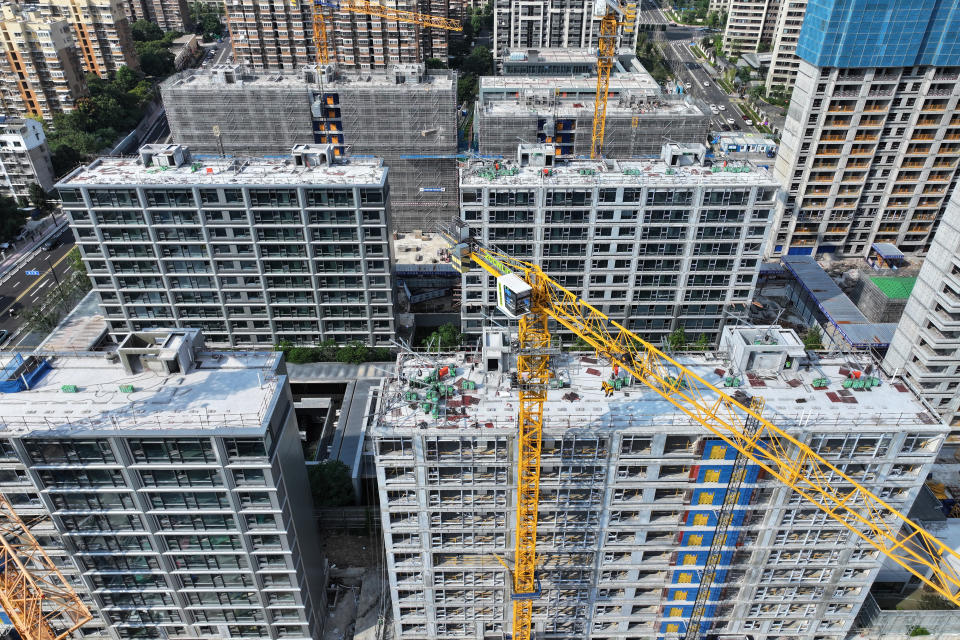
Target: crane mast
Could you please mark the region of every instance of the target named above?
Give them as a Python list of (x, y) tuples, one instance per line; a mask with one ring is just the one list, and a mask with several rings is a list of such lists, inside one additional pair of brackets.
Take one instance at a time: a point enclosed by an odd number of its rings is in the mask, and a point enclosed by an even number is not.
[(614, 363), (711, 433), (719, 437), (737, 451), (732, 478), (719, 516), (712, 546), (698, 592), (686, 640), (702, 638), (704, 613), (723, 543), (747, 464), (757, 465), (948, 600), (960, 606), (960, 555), (803, 443), (762, 417), (763, 398), (755, 397), (745, 406), (558, 284), (537, 266), (486, 246), (474, 239), (468, 226), (460, 223), (442, 232), (451, 245), (452, 264), (463, 274), (475, 263), (497, 279), (497, 307), (509, 317), (519, 319), (518, 381), (520, 390), (517, 520), (514, 578), (514, 640), (530, 640), (532, 600), (541, 594), (536, 577), (536, 509), (539, 492), (539, 459), (549, 368), (549, 321), (556, 322), (587, 342), (599, 355)]

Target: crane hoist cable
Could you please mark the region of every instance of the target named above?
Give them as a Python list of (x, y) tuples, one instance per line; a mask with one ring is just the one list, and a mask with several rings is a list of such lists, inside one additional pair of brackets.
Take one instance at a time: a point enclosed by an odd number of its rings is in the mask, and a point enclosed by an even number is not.
[[(948, 600), (960, 606), (960, 554), (818, 454), (815, 450), (761, 416), (761, 405), (745, 406), (551, 279), (537, 264), (517, 259), (475, 239), (469, 226), (459, 221), (440, 232), (451, 245), (451, 264), (464, 274), (475, 264), (497, 278), (497, 307), (509, 317), (520, 319), (521, 330), (534, 333), (521, 343), (519, 358), (537, 356), (550, 328), (547, 317), (581, 338), (600, 355), (626, 372), (779, 481)], [(529, 509), (522, 501), (536, 500), (540, 469), (518, 468), (517, 544), (514, 575), (536, 576), (535, 519), (519, 517)], [(521, 415), (521, 466), (539, 459), (539, 439), (543, 424), (543, 400), (537, 395), (530, 410), (535, 413), (536, 428), (526, 426)], [(530, 640), (532, 590), (519, 593), (514, 579), (514, 640)], [(524, 455), (524, 429), (536, 434), (537, 455)], [(548, 375), (549, 355), (543, 355), (522, 369), (529, 372), (532, 366)], [(531, 378), (535, 390), (540, 378)]]

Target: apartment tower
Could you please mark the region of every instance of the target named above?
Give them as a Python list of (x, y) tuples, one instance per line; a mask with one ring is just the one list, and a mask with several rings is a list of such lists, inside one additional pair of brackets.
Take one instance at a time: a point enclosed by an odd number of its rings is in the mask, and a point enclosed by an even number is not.
[[(155, 23), (164, 31), (178, 31), (185, 32), (190, 30), (191, 26), (190, 10), (187, 0), (122, 0), (123, 8), (130, 23), (140, 20), (147, 20)], [(222, 2), (218, 6), (222, 7)]]
[(788, 91), (793, 87), (799, 62), (795, 52), (806, 9), (807, 0), (781, 0), (771, 49), (772, 55), (770, 66), (765, 83), (765, 88), (768, 93), (778, 87)]
[(95, 618), (80, 631), (95, 637), (199, 640), (244, 638), (309, 640), (321, 636), (325, 611), (325, 566), (319, 549), (300, 440), (282, 355), (273, 351), (210, 351), (198, 330), (133, 332), (114, 350), (17, 356), (4, 368), (0, 401), (0, 485), (22, 515), (38, 514), (42, 523), (32, 531), (70, 576), (75, 589), (89, 603)]
[[(228, 0), (226, 4), (226, 23), (232, 37), (232, 45), (236, 62), (258, 70), (291, 69), (317, 62), (317, 43), (314, 36), (312, 4), (287, 1), (265, 4), (249, 0)], [(423, 62), (430, 58), (447, 59), (447, 35), (445, 31), (363, 14), (316, 7), (324, 15), (329, 60), (347, 69), (370, 70), (384, 70), (391, 65)], [(390, 6), (395, 10), (425, 13), (442, 17), (448, 17), (448, 5), (438, 0), (404, 0)]]
[(953, 435), (959, 435), (960, 423), (960, 190), (956, 188), (940, 222), (931, 247), (925, 259), (882, 366), (889, 375), (898, 374), (911, 389), (927, 401), (945, 423), (954, 428)]
[(0, 59), (0, 107), (5, 115), (23, 117), (37, 115), (50, 122), (55, 114), (73, 110), (77, 99), (87, 94), (87, 90), (79, 55), (74, 40), (74, 32), (68, 20), (47, 17), (36, 11), (22, 9), (16, 5), (4, 4), (0, 9), (0, 45), (3, 49)]
[(41, 124), (32, 119), (7, 118), (0, 115), (0, 187), (6, 195), (22, 202), (30, 202), (30, 184), (38, 184), (46, 193), (52, 190), (55, 178), (49, 149)]
[(57, 186), (111, 333), (116, 337), (154, 327), (203, 329), (212, 345), (269, 347), (285, 341), (310, 346), (328, 340), (385, 346), (394, 334), (387, 172), (378, 159), (335, 159), (331, 145), (297, 145), (286, 158), (190, 158), (189, 150), (179, 145), (145, 145), (137, 158), (100, 158), (66, 176)]
[[(593, 16), (594, 2), (590, 0), (493, 0), (494, 15), (493, 52), (496, 59), (503, 59), (509, 51), (522, 51), (528, 49), (571, 48), (597, 49), (601, 22)], [(639, 20), (638, 3), (632, 0), (624, 4), (623, 25), (618, 45), (632, 51), (636, 49)]]
[(773, 42), (781, 6), (782, 0), (730, 0), (728, 8), (728, 18), (723, 38), (723, 50), (726, 55), (738, 55), (757, 51), (762, 43), (768, 45)]
[(36, 6), (41, 13), (54, 19), (66, 20), (73, 28), (74, 40), (81, 55), (84, 71), (88, 73), (95, 73), (105, 79), (111, 77), (119, 67), (127, 66), (136, 69), (140, 67), (134, 46), (130, 25), (121, 0), (43, 0)]
[(287, 153), (294, 144), (333, 144), (334, 154), (375, 155), (390, 169), (392, 230), (405, 231), (434, 229), (441, 221), (451, 221), (457, 217), (457, 85), (455, 71), (427, 70), (420, 64), (391, 66), (386, 72), (341, 71), (335, 66), (310, 66), (294, 71), (256, 71), (236, 65), (218, 66), (206, 71), (188, 71), (169, 78), (160, 88), (174, 142), (189, 146), (195, 153), (239, 155), (277, 155)]
[(960, 158), (960, 45), (955, 36), (960, 27), (960, 15), (948, 12), (948, 2), (897, 0), (821, 0), (809, 2), (797, 47), (797, 77), (774, 173), (787, 190), (780, 206), (772, 254), (833, 254), (839, 257), (865, 257), (873, 243), (890, 242), (907, 254), (924, 254), (932, 244), (934, 232), (957, 180), (957, 165)]
[[(554, 162), (554, 145), (520, 146), (514, 161), (470, 161), (462, 167), (460, 177), (461, 219), (476, 230), (477, 237), (513, 256), (535, 262), (563, 286), (652, 343), (659, 344), (675, 329), (683, 328), (691, 342), (702, 334), (711, 345), (716, 343), (728, 309), (747, 304), (754, 291), (778, 189), (771, 172), (743, 162), (704, 167), (704, 145), (665, 145), (661, 160), (575, 160)], [(462, 276), (462, 331), (476, 338), (495, 316), (496, 282), (482, 271), (476, 269)]]
[[(736, 451), (656, 393), (588, 353), (551, 355), (552, 380), (545, 405), (540, 464), (537, 551), (539, 596), (532, 601), (534, 637), (544, 640), (667, 640), (685, 635), (695, 607), (703, 605), (702, 628), (708, 637), (762, 640), (844, 640), (884, 560), (879, 553), (800, 495), (748, 462), (733, 480)], [(512, 579), (497, 557), (512, 563), (515, 534), (517, 455), (517, 375), (508, 335), (487, 332), (477, 350), (424, 359), (402, 354), (395, 378), (384, 381), (368, 410), (376, 418), (371, 428), (393, 612), (394, 637), (400, 640), (501, 637), (512, 632)], [(876, 378), (880, 387), (840, 395), (848, 362), (819, 358), (811, 369), (797, 335), (779, 327), (727, 328), (722, 343), (727, 358), (684, 356), (681, 360), (714, 386), (743, 385), (725, 390), (747, 404), (755, 393), (764, 397), (766, 416), (897, 509), (908, 511), (933, 465), (947, 429), (928, 413), (912, 393), (894, 390), (887, 379)], [(716, 520), (728, 491), (738, 495), (722, 525)], [(708, 585), (700, 585), (710, 555), (717, 577)], [(619, 389), (605, 395), (600, 382), (614, 378)]]

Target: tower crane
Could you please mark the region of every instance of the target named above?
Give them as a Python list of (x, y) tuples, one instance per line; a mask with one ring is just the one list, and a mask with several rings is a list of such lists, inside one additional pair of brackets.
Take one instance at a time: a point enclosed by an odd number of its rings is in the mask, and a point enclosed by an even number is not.
[[(475, 264), (497, 279), (497, 306), (506, 316), (519, 320), (519, 348), (517, 356), (517, 377), (519, 386), (517, 515), (513, 580), (513, 640), (531, 640), (532, 602), (541, 594), (537, 578), (536, 534), (543, 413), (550, 374), (550, 320), (558, 323), (588, 343), (597, 353), (622, 369), (707, 430), (734, 448), (743, 459), (755, 464), (951, 602), (960, 605), (960, 555), (800, 441), (762, 417), (762, 398), (745, 406), (557, 283), (534, 263), (518, 260), (475, 239), (469, 227), (460, 221), (442, 233), (451, 245), (452, 265), (464, 274)], [(687, 639), (700, 636), (702, 611), (693, 636), (688, 625)]]
[(316, 49), (316, 63), (325, 64), (330, 61), (327, 29), (321, 8), (325, 7), (340, 11), (380, 17), (399, 22), (453, 31), (462, 31), (462, 25), (459, 21), (443, 17), (408, 11), (398, 10), (365, 0), (343, 0), (339, 2), (327, 0), (313, 0), (312, 5), (313, 30)]
[(619, 26), (626, 24), (619, 20), (624, 14), (618, 0), (594, 0), (593, 17), (600, 20), (600, 26), (598, 42), (597, 80), (592, 133), (591, 158), (595, 158), (601, 155), (605, 135), (606, 113), (608, 98), (610, 76), (616, 51), (616, 44)]
[(27, 526), (4, 496), (0, 495), (0, 604), (18, 633), (23, 640), (61, 640), (93, 618), (90, 611), (32, 534)]

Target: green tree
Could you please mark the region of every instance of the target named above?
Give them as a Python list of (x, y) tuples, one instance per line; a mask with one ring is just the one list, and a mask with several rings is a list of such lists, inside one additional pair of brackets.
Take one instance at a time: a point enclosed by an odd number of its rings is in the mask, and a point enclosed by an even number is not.
[(477, 76), (486, 75), (491, 75), (493, 72), (493, 58), (492, 53), (486, 46), (476, 46), (464, 60), (459, 69), (465, 73), (469, 73)]
[(134, 41), (144, 42), (147, 41), (160, 40), (163, 36), (163, 32), (158, 25), (149, 21), (140, 19), (134, 22), (131, 26), (131, 30)]
[(747, 84), (750, 82), (752, 75), (752, 71), (749, 66), (745, 66), (737, 68), (736, 76), (742, 83)]
[(425, 65), (427, 69), (446, 69), (446, 64), (441, 59), (437, 58), (430, 58), (425, 61)]
[(457, 94), (458, 104), (469, 103), (475, 101), (478, 89), (476, 77), (471, 74), (458, 74)]
[(116, 70), (113, 80), (113, 85), (119, 89), (125, 92), (131, 91), (140, 81), (139, 75), (128, 66), (123, 66)]
[(28, 188), (30, 202), (38, 209), (47, 214), (52, 208), (49, 200), (49, 196), (38, 183), (31, 183)]
[(196, 34), (203, 36), (204, 40), (208, 42), (222, 35), (224, 30), (220, 10), (207, 4), (200, 2), (194, 2), (190, 8), (191, 19), (194, 25)]
[(359, 364), (367, 361), (369, 348), (361, 342), (357, 341), (353, 341), (340, 348), (336, 356), (337, 361), (342, 363)]
[(315, 507), (339, 507), (352, 505), (355, 501), (355, 495), (349, 467), (339, 460), (327, 460), (316, 465), (308, 466), (308, 476)]
[(823, 349), (821, 328), (815, 324), (808, 329), (803, 338), (803, 343), (806, 350), (818, 350)]
[(707, 335), (703, 333), (700, 333), (696, 342), (695, 343), (693, 348), (698, 351), (706, 351), (709, 349), (710, 345), (709, 339)]
[(440, 348), (449, 348), (461, 345), (462, 338), (460, 330), (452, 324), (444, 324), (425, 338), (420, 345), (433, 349)]
[(587, 342), (583, 338), (579, 336), (575, 336), (570, 348), (571, 351), (594, 351), (594, 347)]
[(679, 327), (670, 333), (667, 340), (669, 348), (674, 351), (683, 350), (686, 346), (687, 343), (685, 331), (683, 327)]
[(14, 240), (19, 233), (26, 221), (26, 216), (23, 211), (18, 208), (17, 203), (14, 199), (7, 196), (0, 195), (0, 242), (8, 242)]

